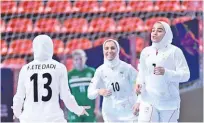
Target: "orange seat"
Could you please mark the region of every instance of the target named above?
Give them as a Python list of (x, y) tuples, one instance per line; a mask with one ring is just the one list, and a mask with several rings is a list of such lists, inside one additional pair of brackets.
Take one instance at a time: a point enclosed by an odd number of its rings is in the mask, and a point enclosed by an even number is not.
[(98, 12), (99, 10), (99, 6), (97, 1), (92, 1), (94, 0), (90, 1), (76, 1), (73, 6), (73, 11), (76, 12)]
[(54, 48), (54, 54), (60, 55), (64, 53), (64, 45), (63, 41), (56, 39), (53, 40)]
[(110, 18), (96, 18), (92, 20), (91, 19), (89, 30), (89, 32), (115, 32), (116, 28), (116, 21), (115, 23), (114, 19)]
[(9, 58), (11, 59), (7, 59), (2, 62), (1, 66), (3, 67), (14, 68), (18, 69), (23, 68), (21, 67), (27, 63), (25, 59), (19, 58)]
[(92, 48), (92, 42), (89, 40), (85, 38), (82, 38), (77, 41), (81, 43), (79, 43), (77, 48), (79, 49), (83, 49), (83, 50)]
[(197, 0), (193, 1), (182, 1), (181, 7), (182, 5), (182, 10), (187, 11), (203, 11), (203, 7), (202, 4), (203, 6), (203, 1), (201, 0)]
[(92, 42), (89, 40), (85, 38), (81, 38), (77, 39), (73, 39), (67, 42), (65, 48), (65, 53), (67, 54), (71, 54), (72, 51), (76, 49), (88, 49), (92, 47)]
[(179, 17), (175, 18), (172, 22), (172, 24), (182, 23), (186, 21), (192, 20), (192, 17), (188, 16), (182, 16), (184, 17)]
[(78, 41), (76, 40), (69, 40), (71, 41), (67, 41), (65, 48), (65, 53), (67, 54), (71, 54), (72, 50), (76, 49), (77, 47)]
[(31, 20), (27, 18), (15, 18), (13, 19), (12, 19), (8, 22), (6, 30), (8, 32), (32, 32), (33, 28), (33, 25), (32, 20)]
[(106, 2), (106, 0), (101, 3), (100, 11), (105, 12), (125, 12), (126, 10), (126, 5), (125, 1), (120, 0), (122, 1), (109, 1), (107, 0)]
[(16, 1), (1, 1), (1, 14), (12, 13), (16, 13), (17, 11), (17, 6)]
[(178, 0), (174, 0), (176, 1), (156, 1), (155, 6), (155, 10), (158, 11), (180, 11), (181, 9), (180, 1)]
[(8, 50), (8, 46), (6, 42), (4, 40), (0, 40), (1, 48), (1, 55), (6, 55)]
[(135, 41), (137, 42), (135, 42), (136, 46), (136, 53), (141, 53), (142, 49), (143, 50), (145, 46), (145, 40), (141, 37), (137, 37)]
[(144, 27), (144, 23), (142, 19), (135, 17), (127, 17), (129, 18), (124, 18), (120, 20), (119, 21), (117, 29), (119, 31), (143, 31), (145, 26)]
[(45, 7), (45, 12), (48, 13), (67, 13), (71, 12), (72, 7), (71, 9), (71, 3), (68, 1), (48, 1)]
[(8, 54), (14, 54), (23, 55), (27, 55), (32, 53), (32, 41), (28, 39), (18, 39), (20, 40), (15, 40), (11, 42), (8, 52)]
[(66, 61), (66, 67), (68, 71), (71, 71), (73, 68), (73, 62), (71, 58), (68, 58)]
[(5, 22), (4, 21), (0, 19), (0, 26), (1, 24), (0, 28), (0, 32), (5, 32), (6, 26)]
[(137, 0), (139, 1), (129, 1), (127, 7), (127, 11), (135, 12), (142, 11), (146, 11), (150, 12), (154, 10), (153, 2), (151, 1), (141, 1)]
[(37, 20), (34, 27), (34, 32), (59, 32), (60, 30), (61, 25), (57, 19), (51, 18), (42, 18), (38, 20)]
[(86, 19), (82, 18), (71, 18), (69, 19), (68, 19), (64, 21), (62, 31), (65, 32), (72, 32), (72, 33), (74, 32), (79, 33), (83, 33), (87, 32), (88, 28), (88, 23)]
[(103, 45), (104, 42), (108, 39), (112, 39), (114, 38), (106, 37), (102, 37), (104, 38), (100, 38), (96, 40), (93, 42), (93, 46), (96, 47), (102, 45)]
[(155, 17), (151, 18), (150, 17), (147, 21), (146, 19), (145, 26), (145, 30), (146, 30), (150, 31), (155, 23), (158, 21), (163, 21), (169, 24), (170, 26), (171, 23), (169, 19), (165, 17)]
[(44, 9), (44, 5), (42, 1), (33, 1), (21, 0), (19, 4), (18, 11), (20, 13), (43, 13)]

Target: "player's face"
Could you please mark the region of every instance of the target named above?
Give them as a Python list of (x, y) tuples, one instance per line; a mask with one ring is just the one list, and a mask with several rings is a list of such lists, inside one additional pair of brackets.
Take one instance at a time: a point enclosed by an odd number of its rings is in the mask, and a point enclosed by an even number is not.
[(161, 41), (165, 34), (165, 30), (162, 24), (160, 23), (155, 23), (151, 32), (151, 38), (152, 42), (155, 42), (156, 43)]
[(103, 51), (104, 49), (104, 54), (106, 59), (110, 61), (112, 61), (115, 57), (117, 53), (117, 49), (116, 45), (113, 41), (109, 41), (107, 42), (106, 42)]
[(80, 70), (84, 68), (86, 60), (86, 57), (79, 55), (75, 55), (73, 58), (73, 64), (75, 68), (76, 69)]

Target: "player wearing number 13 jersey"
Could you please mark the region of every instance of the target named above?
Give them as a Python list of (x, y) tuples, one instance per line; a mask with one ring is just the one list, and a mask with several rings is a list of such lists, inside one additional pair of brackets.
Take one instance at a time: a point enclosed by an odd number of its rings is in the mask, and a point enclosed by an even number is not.
[(103, 46), (104, 62), (99, 68), (97, 68), (93, 78), (92, 77), (91, 83), (88, 89), (88, 96), (90, 99), (94, 99), (99, 95), (103, 96), (102, 112), (103, 118), (105, 122), (126, 122), (133, 121), (137, 120), (137, 118), (134, 114), (134, 108), (137, 102), (137, 97), (133, 89), (135, 80), (136, 80), (137, 71), (131, 65), (124, 62), (119, 59), (119, 52), (120, 50), (118, 42), (112, 39), (109, 39), (104, 42)]
[(66, 67), (62, 64), (52, 59), (53, 53), (53, 44), (52, 40), (49, 36), (45, 35), (39, 35), (34, 39), (33, 44), (34, 60), (31, 62), (23, 66), (20, 72), (19, 77), (17, 91), (13, 99), (13, 110), (15, 117), (19, 118), (21, 122), (26, 122), (24, 123), (33, 122), (62, 122), (66, 123), (63, 112), (60, 107), (59, 102), (59, 96), (61, 100), (62, 99), (68, 109), (78, 115), (88, 114), (83, 107), (79, 106), (76, 102), (74, 97), (71, 94), (67, 83), (68, 79), (67, 76)]

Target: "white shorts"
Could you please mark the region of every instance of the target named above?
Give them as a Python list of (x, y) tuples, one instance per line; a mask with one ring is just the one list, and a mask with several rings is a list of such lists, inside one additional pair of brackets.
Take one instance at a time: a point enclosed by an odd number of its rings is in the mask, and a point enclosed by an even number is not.
[(158, 110), (150, 104), (149, 104), (145, 102), (141, 102), (140, 107), (139, 115), (138, 120), (138, 122), (175, 122), (177, 123), (179, 118), (179, 109), (173, 110)]

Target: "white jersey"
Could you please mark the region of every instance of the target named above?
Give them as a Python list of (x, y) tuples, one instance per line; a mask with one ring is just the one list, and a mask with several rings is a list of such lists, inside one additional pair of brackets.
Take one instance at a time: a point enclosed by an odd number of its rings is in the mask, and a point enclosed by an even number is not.
[[(177, 47), (170, 44), (167, 47), (160, 49), (158, 55), (156, 55), (156, 49), (151, 46), (148, 47), (143, 50), (140, 57), (139, 73), (138, 75), (137, 82), (142, 84), (144, 88), (142, 90), (142, 100), (146, 101), (153, 105), (159, 110), (174, 110), (180, 108), (179, 82), (184, 82), (189, 80), (190, 74), (188, 66), (184, 56), (181, 50)], [(156, 75), (153, 73), (154, 69), (155, 66), (160, 67), (164, 67), (165, 69), (165, 74), (163, 75)]]
[(130, 120), (134, 117), (132, 109), (133, 106), (136, 102), (136, 95), (134, 91), (134, 83), (136, 79), (137, 71), (130, 65), (126, 63), (121, 61), (121, 62), (118, 66), (113, 69), (110, 68), (103, 64), (98, 68), (97, 69), (90, 85), (88, 89), (88, 97), (91, 99), (95, 99), (98, 95), (98, 89), (102, 88), (112, 90), (112, 95), (103, 98), (102, 111), (103, 116), (107, 116), (110, 117), (115, 120), (112, 121), (121, 121)]
[[(67, 71), (64, 65), (52, 59), (51, 60), (52, 52), (51, 47), (48, 47), (50, 42), (44, 42), (38, 41), (38, 46), (35, 50), (36, 44), (34, 39), (33, 49), (34, 47), (34, 58), (35, 60), (23, 66), (21, 70), (19, 75), (17, 91), (13, 99), (13, 111), (15, 116), (21, 120), (19, 121), (30, 122), (32, 121), (37, 122), (65, 122), (64, 114), (60, 107), (59, 103), (59, 99), (62, 99), (66, 107), (71, 111), (79, 115), (83, 112), (83, 108), (77, 105), (75, 98), (71, 94), (68, 85)], [(46, 61), (42, 59), (48, 58)], [(42, 50), (44, 51), (42, 54)]]

